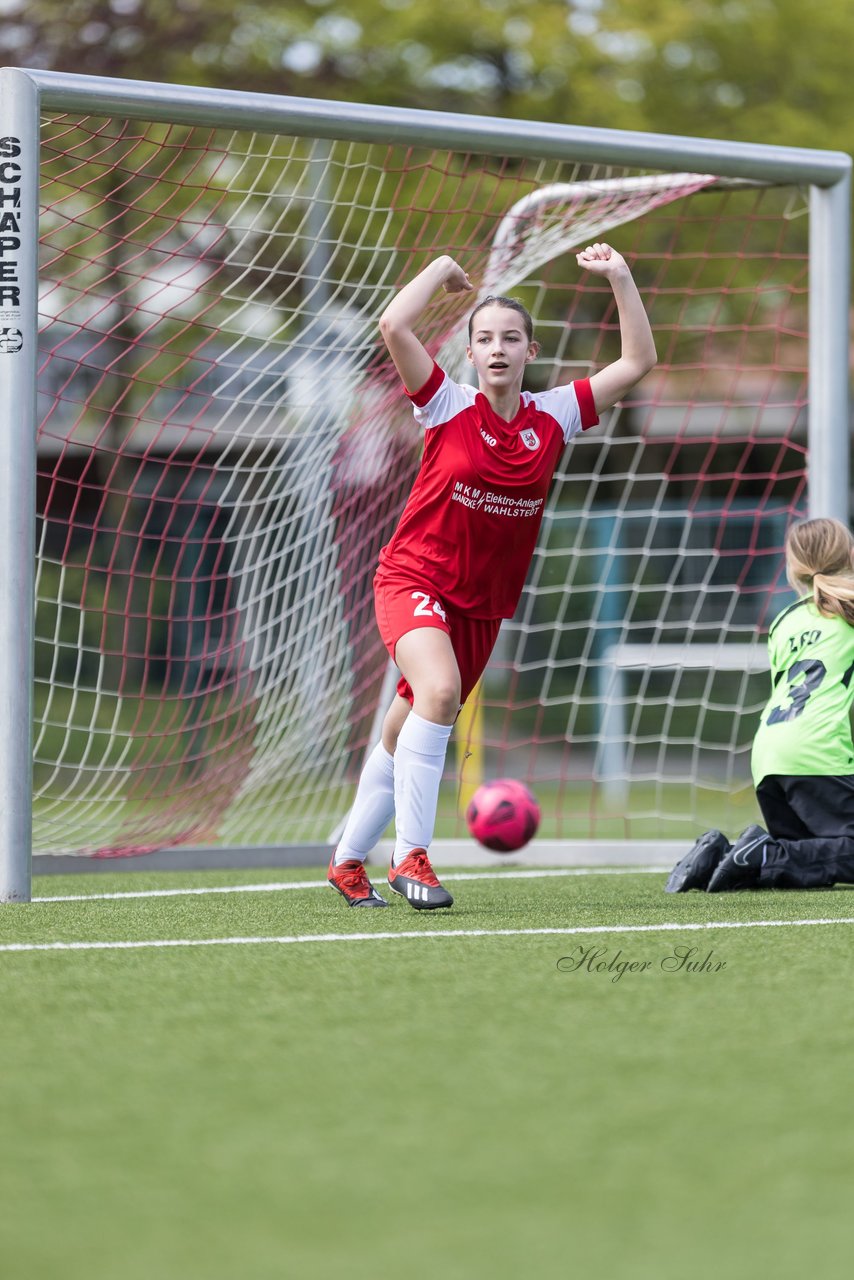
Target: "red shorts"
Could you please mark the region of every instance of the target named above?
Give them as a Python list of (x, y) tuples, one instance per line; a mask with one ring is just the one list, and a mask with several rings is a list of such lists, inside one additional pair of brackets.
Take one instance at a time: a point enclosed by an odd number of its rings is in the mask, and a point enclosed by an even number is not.
[[(449, 635), (461, 676), (461, 703), (465, 702), (483, 673), (497, 638), (501, 622), (500, 618), (473, 618), (454, 610), (435, 597), (430, 589), (419, 586), (412, 581), (385, 575), (379, 572), (374, 579), (374, 592), (376, 615), (382, 640), (393, 660), (397, 643), (404, 634), (418, 627), (435, 627)], [(397, 685), (397, 692), (412, 704), (413, 694), (410, 684), (402, 676)]]

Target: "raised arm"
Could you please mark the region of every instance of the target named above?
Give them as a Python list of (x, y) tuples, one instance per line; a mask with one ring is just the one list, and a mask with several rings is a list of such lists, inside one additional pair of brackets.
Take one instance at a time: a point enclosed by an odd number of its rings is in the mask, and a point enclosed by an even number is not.
[(629, 268), (621, 254), (606, 244), (593, 244), (577, 255), (578, 265), (593, 273), (607, 278), (612, 288), (617, 306), (621, 338), (621, 354), (618, 359), (589, 378), (597, 413), (601, 413), (622, 398), (657, 363), (657, 353), (647, 314)]
[(441, 286), (449, 293), (472, 291), (474, 287), (461, 267), (449, 256), (443, 255), (432, 262), (396, 294), (381, 316), (379, 323), (382, 336), (405, 387), (412, 392), (418, 391), (428, 381), (434, 362), (414, 332), (414, 327)]

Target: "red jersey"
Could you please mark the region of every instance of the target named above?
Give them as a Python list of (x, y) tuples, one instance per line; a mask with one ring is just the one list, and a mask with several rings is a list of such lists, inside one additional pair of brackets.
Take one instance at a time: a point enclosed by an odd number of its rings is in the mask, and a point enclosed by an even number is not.
[(534, 551), (550, 484), (563, 448), (573, 435), (598, 423), (590, 382), (584, 379), (541, 393), (521, 392), (518, 414), (509, 422), (496, 415), (487, 398), (474, 387), (455, 384), (436, 364), (422, 389), (409, 394), (417, 421), (425, 427), (425, 444), (420, 470), (393, 537), (380, 553), (380, 570), (430, 587), (437, 598), (456, 609), (479, 618), (511, 617), (515, 611)]

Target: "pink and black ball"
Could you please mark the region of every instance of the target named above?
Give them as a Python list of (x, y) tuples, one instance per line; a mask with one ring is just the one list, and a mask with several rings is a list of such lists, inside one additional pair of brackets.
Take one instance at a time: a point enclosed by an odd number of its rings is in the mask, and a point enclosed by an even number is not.
[(514, 852), (528, 843), (538, 830), (541, 814), (539, 804), (531, 791), (522, 783), (514, 779), (499, 779), (481, 785), (474, 794), (465, 815), (469, 831), (476, 840), (490, 850), (501, 853)]

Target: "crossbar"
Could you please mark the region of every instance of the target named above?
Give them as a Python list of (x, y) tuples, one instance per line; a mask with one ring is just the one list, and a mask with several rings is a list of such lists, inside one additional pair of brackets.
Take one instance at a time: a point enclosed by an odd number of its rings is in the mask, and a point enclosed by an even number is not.
[(644, 132), (628, 133), (619, 130), (352, 103), (343, 104), (331, 101), (80, 75), (56, 71), (28, 70), (23, 72), (40, 91), (43, 110), (93, 112), (126, 118), (282, 132), (302, 136), (397, 143), (494, 154), (574, 160), (596, 164), (615, 163), (674, 171), (688, 167), (722, 176), (777, 182), (799, 182), (824, 187), (833, 186), (851, 172), (852, 160), (846, 153)]

